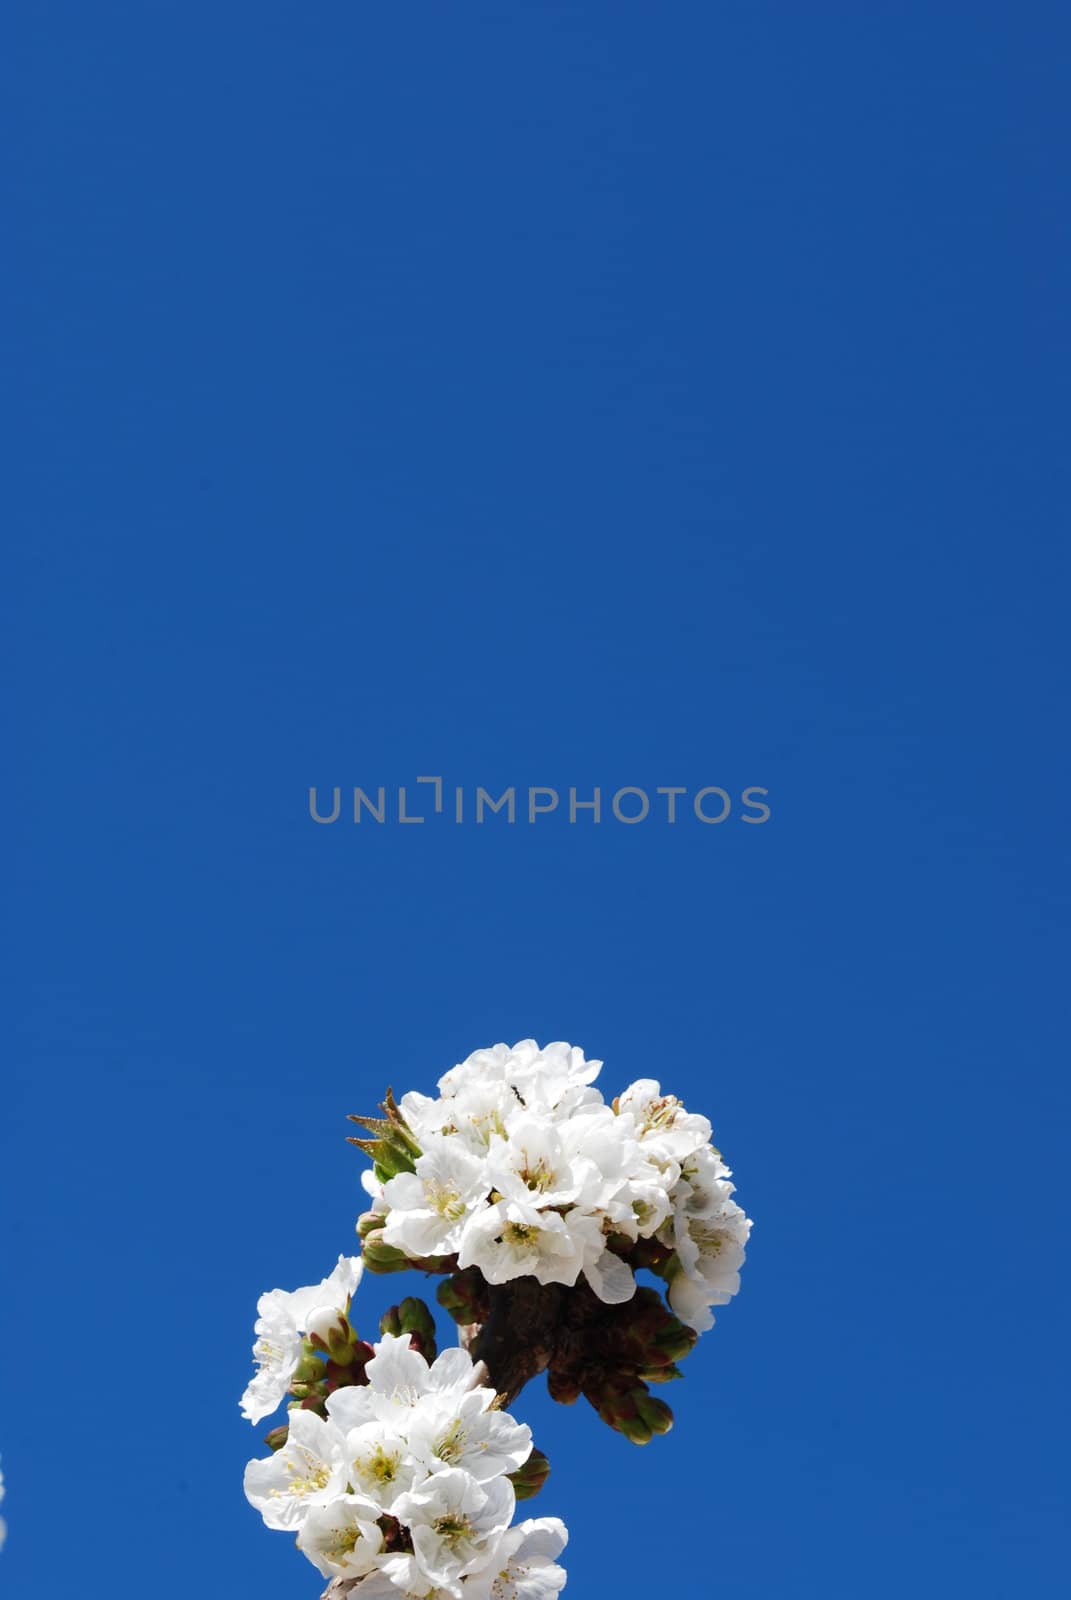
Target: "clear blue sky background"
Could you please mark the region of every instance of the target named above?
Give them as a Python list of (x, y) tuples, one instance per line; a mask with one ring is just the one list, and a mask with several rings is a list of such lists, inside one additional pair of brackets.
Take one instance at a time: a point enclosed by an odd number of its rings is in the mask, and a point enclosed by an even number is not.
[[(10, 194), (5, 366), (15, 381), (5, 498), (15, 566), (3, 606), (18, 682), (8, 793), (16, 891), (8, 971), (17, 1033), (4, 1096), (1, 1449), (9, 1486), (5, 1594), (316, 1599), (317, 1575), (243, 1503), (240, 1473), (259, 1436), (238, 1417), (257, 1292), (313, 1280), (352, 1242), (360, 1163), (342, 1118), (500, 1038), (570, 1038), (605, 1059), (608, 1091), (649, 1073), (710, 1113), (757, 1225), (743, 1291), (690, 1362), (674, 1434), (643, 1451), (533, 1392), (522, 1403), (557, 1468), (541, 1508), (569, 1518), (572, 1597), (686, 1592), (733, 1597), (1052, 1596), (1065, 1592), (1067, 1126), (1065, 784), (1067, 233), (1067, 8), (1055, 3), (777, 3), (219, 4), (39, 0), (5, 9), (0, 70)], [(314, 826), (306, 786), (399, 785), (436, 772), (459, 785), (769, 787), (769, 825), (614, 824)], [(403, 1279), (361, 1294), (368, 1329)]]

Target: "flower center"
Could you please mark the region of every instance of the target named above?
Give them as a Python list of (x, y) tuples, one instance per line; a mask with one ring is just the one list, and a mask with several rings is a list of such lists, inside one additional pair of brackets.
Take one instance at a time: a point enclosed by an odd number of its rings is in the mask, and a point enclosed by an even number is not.
[(455, 1547), (470, 1534), (470, 1525), (468, 1519), (458, 1513), (451, 1513), (438, 1518), (433, 1526), (436, 1533), (448, 1546)]
[(670, 1128), (677, 1119), (678, 1110), (681, 1104), (678, 1098), (674, 1096), (665, 1096), (660, 1099), (651, 1102), (647, 1108), (646, 1125), (649, 1130)]
[(704, 1254), (713, 1255), (719, 1254), (724, 1246), (725, 1240), (724, 1233), (707, 1224), (698, 1221), (694, 1221), (690, 1224), (689, 1231), (695, 1243), (699, 1245)]
[(365, 1459), (358, 1458), (354, 1463), (355, 1469), (359, 1475), (381, 1484), (390, 1484), (395, 1481), (400, 1459), (398, 1453), (390, 1454), (382, 1445), (378, 1445)]
[(315, 1456), (307, 1449), (303, 1447), (285, 1463), (290, 1481), (288, 1491), (274, 1490), (275, 1495), (287, 1493), (297, 1498), (303, 1498), (325, 1490), (330, 1482), (331, 1470), (327, 1463)]
[(456, 1419), (436, 1443), (433, 1453), (439, 1460), (449, 1463), (457, 1460), (464, 1456), (468, 1435), (462, 1426), (460, 1419)]
[(533, 1166), (526, 1156), (524, 1166), (520, 1170), (519, 1175), (530, 1190), (542, 1193), (552, 1188), (555, 1182), (555, 1175), (544, 1158), (540, 1158)]
[(459, 1191), (446, 1185), (433, 1185), (428, 1188), (428, 1198), (432, 1209), (448, 1220), (457, 1220), (464, 1214), (465, 1208), (461, 1200)]

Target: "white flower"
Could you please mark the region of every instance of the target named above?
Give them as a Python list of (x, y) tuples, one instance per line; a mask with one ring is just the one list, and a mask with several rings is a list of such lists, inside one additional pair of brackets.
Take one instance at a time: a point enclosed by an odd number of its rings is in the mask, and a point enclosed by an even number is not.
[(348, 1470), (344, 1437), (335, 1425), (310, 1411), (299, 1408), (289, 1413), (289, 1432), (286, 1444), (267, 1459), (250, 1461), (246, 1467), (244, 1487), (247, 1498), (258, 1509), (269, 1527), (294, 1530), (300, 1527), (310, 1507), (328, 1505), (346, 1490)]
[(374, 1347), (375, 1355), (366, 1365), (367, 1386), (345, 1386), (328, 1397), (326, 1404), (329, 1417), (340, 1429), (349, 1430), (370, 1422), (378, 1422), (404, 1432), (408, 1422), (408, 1414), (423, 1396), (430, 1395), (452, 1400), (475, 1388), (484, 1369), (475, 1366), (468, 1352), (460, 1348), (446, 1349), (430, 1366), (423, 1356), (412, 1349), (408, 1335), (385, 1334)]
[(568, 1537), (565, 1525), (557, 1518), (530, 1519), (509, 1529), (503, 1534), (487, 1567), (465, 1580), (465, 1600), (552, 1600), (565, 1586), (567, 1574), (555, 1559), (565, 1547)]
[(471, 1474), (455, 1468), (447, 1468), (429, 1477), (424, 1484), (398, 1500), (394, 1513), (409, 1529), (413, 1542), (415, 1563), (430, 1583), (446, 1586), (482, 1563), (491, 1552), (493, 1541), (506, 1529), (512, 1518), (515, 1502), (514, 1488), (507, 1478), (498, 1478), (481, 1485)]
[(415, 1257), (450, 1255), (456, 1250), (467, 1217), (486, 1201), (489, 1186), (483, 1161), (468, 1151), (460, 1141), (436, 1135), (416, 1161), (415, 1172), (399, 1174), (384, 1185), (381, 1199), (390, 1212), (379, 1236), (384, 1243)]
[(586, 1206), (595, 1202), (602, 1183), (600, 1171), (593, 1160), (581, 1154), (584, 1144), (584, 1130), (580, 1123), (590, 1120), (578, 1118), (571, 1124), (555, 1125), (526, 1113), (512, 1128), (507, 1139), (496, 1137), (492, 1141), (486, 1165), (489, 1186), (505, 1198), (541, 1209), (557, 1208), (578, 1204)]
[(602, 1208), (614, 1231), (634, 1241), (639, 1238), (650, 1238), (658, 1234), (670, 1218), (672, 1213), (671, 1188), (657, 1170), (644, 1163), (642, 1175), (622, 1183), (604, 1203)]
[[(542, 1284), (557, 1283), (574, 1286), (590, 1250), (589, 1229), (573, 1228), (555, 1211), (541, 1211), (524, 1201), (504, 1200), (470, 1217), (463, 1234), (458, 1256), (460, 1267), (477, 1266), (489, 1284), (501, 1284), (520, 1276), (532, 1275)], [(599, 1233), (597, 1219), (585, 1219)]]
[(259, 1297), (255, 1331), (257, 1338), (252, 1350), (258, 1368), (240, 1401), (243, 1415), (254, 1424), (275, 1411), (285, 1396), (301, 1355), (302, 1335), (308, 1330), (311, 1319), (321, 1313), (336, 1314), (344, 1311), (362, 1276), (364, 1265), (360, 1258), (340, 1256), (333, 1272), (318, 1285), (305, 1287), (291, 1292), (275, 1289)]
[(715, 1321), (710, 1306), (727, 1304), (740, 1287), (739, 1270), (745, 1260), (745, 1250), (752, 1224), (740, 1206), (731, 1198), (735, 1187), (728, 1179), (728, 1170), (715, 1150), (701, 1150), (690, 1160), (673, 1196), (672, 1243), (680, 1266), (670, 1281), (668, 1296), (671, 1307), (680, 1319), (700, 1332), (708, 1331)]
[(504, 1080), (497, 1079), (475, 1080), (455, 1096), (434, 1099), (413, 1092), (404, 1096), (400, 1108), (423, 1149), (439, 1137), (446, 1137), (478, 1156), (484, 1155), (493, 1135), (505, 1135), (508, 1118), (521, 1107)]
[(439, 1079), (439, 1101), (412, 1094), (404, 1097), (400, 1108), (419, 1139), (430, 1132), (457, 1133), (475, 1149), (486, 1148), (492, 1134), (506, 1137), (516, 1117), (527, 1110), (561, 1121), (585, 1104), (601, 1102), (601, 1095), (591, 1085), (602, 1063), (585, 1061), (582, 1050), (564, 1043), (553, 1043), (542, 1049), (532, 1040), (523, 1040), (511, 1048), (501, 1044), (475, 1053)]
[(616, 1101), (619, 1114), (631, 1122), (645, 1152), (662, 1165), (679, 1164), (711, 1140), (711, 1124), (707, 1118), (687, 1111), (674, 1095), (662, 1095), (658, 1081), (644, 1079), (631, 1084)]
[(532, 1444), (531, 1430), (505, 1413), (491, 1408), (496, 1397), (493, 1388), (479, 1388), (460, 1396), (428, 1395), (417, 1404), (409, 1429), (409, 1444), (414, 1455), (428, 1473), (455, 1467), (463, 1469), (480, 1482), (512, 1473), (521, 1467), (531, 1454)]
[[(398, 1497), (412, 1487), (418, 1476), (424, 1476), (418, 1463), (412, 1459), (406, 1434), (376, 1419), (363, 1423), (347, 1431), (345, 1444), (348, 1479), (351, 1488), (378, 1505), (377, 1515), (390, 1512)], [(340, 1393), (353, 1393), (352, 1389)]]
[(309, 1510), (296, 1540), (300, 1549), (325, 1577), (341, 1576), (360, 1577), (372, 1571), (383, 1548), (383, 1535), (376, 1521), (382, 1512), (378, 1506), (358, 1495), (347, 1494)]

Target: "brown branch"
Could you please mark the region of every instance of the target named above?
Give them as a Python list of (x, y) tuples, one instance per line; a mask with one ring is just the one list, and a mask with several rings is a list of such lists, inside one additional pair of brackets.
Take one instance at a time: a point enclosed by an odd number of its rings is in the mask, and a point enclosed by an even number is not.
[(484, 1322), (471, 1350), (473, 1360), (485, 1362), (492, 1386), (510, 1404), (530, 1380), (546, 1369), (554, 1357), (562, 1315), (562, 1289), (557, 1285), (541, 1286), (534, 1278), (524, 1277), (490, 1289), (490, 1314)]

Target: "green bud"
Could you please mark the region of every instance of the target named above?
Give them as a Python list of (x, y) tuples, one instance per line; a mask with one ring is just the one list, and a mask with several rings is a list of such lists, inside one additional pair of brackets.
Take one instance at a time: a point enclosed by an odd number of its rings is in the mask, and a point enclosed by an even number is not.
[(517, 1501), (534, 1497), (542, 1488), (550, 1474), (550, 1462), (542, 1451), (533, 1449), (527, 1461), (516, 1472), (507, 1475), (514, 1486)]
[(398, 1336), (409, 1335), (412, 1346), (430, 1362), (435, 1359), (437, 1352), (435, 1324), (431, 1312), (423, 1301), (415, 1297), (408, 1297), (398, 1305), (390, 1307), (380, 1320), (380, 1333)]
[(683, 1359), (692, 1351), (697, 1341), (698, 1336), (694, 1330), (682, 1326), (676, 1329), (670, 1329), (658, 1336), (652, 1355), (660, 1354), (671, 1363)]
[(298, 1409), (309, 1410), (326, 1419), (326, 1409), (324, 1396), (320, 1394), (315, 1394), (296, 1403), (296, 1407), (292, 1404), (289, 1409)]
[(401, 1330), (420, 1342), (421, 1353), (430, 1361), (435, 1360), (436, 1350), (436, 1331), (434, 1319), (430, 1310), (422, 1299), (411, 1296), (405, 1298), (398, 1307)]
[(399, 1307), (396, 1305), (389, 1308), (381, 1317), (379, 1327), (381, 1335), (400, 1336), (402, 1332)]
[(289, 1428), (284, 1424), (274, 1428), (265, 1436), (263, 1442), (274, 1452), (282, 1448), (287, 1443)]
[(450, 1256), (441, 1256), (419, 1257), (411, 1258), (413, 1267), (428, 1274), (453, 1273), (457, 1267), (457, 1258), (455, 1254)]
[(326, 1352), (336, 1364), (346, 1365), (353, 1360), (356, 1336), (346, 1316), (336, 1310), (326, 1309), (321, 1313), (315, 1314), (309, 1324), (309, 1341), (318, 1350)]
[(641, 1370), (638, 1374), (640, 1380), (647, 1383), (662, 1384), (681, 1379), (684, 1375), (679, 1366), (671, 1364), (666, 1366)]
[(612, 1425), (615, 1429), (631, 1442), (638, 1445), (644, 1445), (650, 1442), (653, 1436), (653, 1430), (639, 1416), (623, 1418)]
[(673, 1412), (668, 1405), (644, 1392), (639, 1391), (635, 1403), (640, 1417), (650, 1428), (653, 1434), (665, 1434), (672, 1428), (674, 1420)]
[(323, 1374), (323, 1361), (317, 1347), (309, 1337), (302, 1341), (302, 1352), (293, 1375), (294, 1380), (305, 1383), (315, 1383)]
[(471, 1268), (452, 1276), (438, 1286), (437, 1293), (438, 1302), (460, 1326), (468, 1326), (485, 1321), (490, 1310), (487, 1286), (478, 1270)]
[(385, 1244), (371, 1235), (363, 1241), (362, 1255), (368, 1269), (373, 1273), (384, 1274), (407, 1270), (412, 1265), (403, 1252)]

